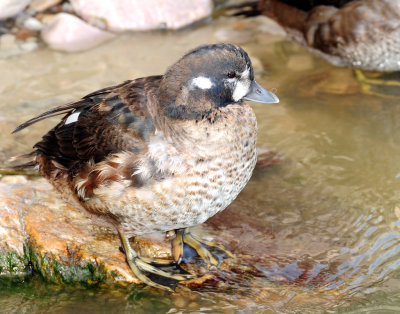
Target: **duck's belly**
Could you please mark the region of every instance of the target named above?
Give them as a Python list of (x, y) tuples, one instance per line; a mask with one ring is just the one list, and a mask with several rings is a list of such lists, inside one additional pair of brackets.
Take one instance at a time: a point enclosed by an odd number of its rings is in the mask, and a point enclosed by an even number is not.
[(124, 194), (114, 198), (114, 201), (107, 204), (107, 211), (119, 218), (119, 229), (128, 235), (137, 235), (155, 232), (166, 231), (193, 226), (202, 223), (228, 206), (237, 196), (249, 180), (256, 162), (256, 151), (254, 147), (230, 160), (223, 159), (219, 157), (199, 165), (194, 165), (180, 175), (157, 183), (148, 188), (137, 189), (133, 188), (127, 188)]

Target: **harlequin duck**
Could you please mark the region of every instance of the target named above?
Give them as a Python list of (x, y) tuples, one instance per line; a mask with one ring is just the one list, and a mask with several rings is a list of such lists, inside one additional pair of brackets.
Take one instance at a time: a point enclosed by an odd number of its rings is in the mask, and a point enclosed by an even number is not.
[(242, 4), (241, 9), (236, 15), (244, 14), (251, 16), (261, 14), (268, 16), (278, 22), (286, 31), (289, 37), (296, 41), (333, 64), (339, 66), (345, 66), (356, 69), (378, 71), (400, 71), (400, 0), (316, 0), (308, 1), (286, 0), (262, 0), (254, 2)]
[(61, 121), (34, 145), (35, 150), (31, 154), (40, 171), (64, 197), (72, 199), (90, 213), (106, 221), (118, 230), (128, 263), (134, 274), (147, 285), (171, 291), (170, 286), (152, 278), (156, 276), (177, 281), (188, 279), (191, 275), (170, 273), (150, 264), (165, 264), (171, 261), (153, 260), (139, 256), (130, 246), (128, 238), (148, 233), (174, 231), (177, 235), (172, 241), (172, 255), (175, 263), (179, 264), (182, 260), (184, 243), (190, 246), (210, 265), (217, 265), (218, 261), (201, 241), (188, 232), (187, 228), (204, 222), (209, 218), (227, 207), (244, 187), (250, 178), (256, 162), (256, 118), (252, 109), (244, 100), (248, 100), (266, 103), (275, 103), (279, 101), (274, 94), (265, 90), (255, 82), (253, 68), (248, 55), (242, 48), (229, 44), (216, 44), (198, 47), (186, 54), (161, 76), (152, 76), (129, 81), (94, 92), (77, 101), (54, 108), (20, 125), (14, 132), (53, 115), (63, 115)]

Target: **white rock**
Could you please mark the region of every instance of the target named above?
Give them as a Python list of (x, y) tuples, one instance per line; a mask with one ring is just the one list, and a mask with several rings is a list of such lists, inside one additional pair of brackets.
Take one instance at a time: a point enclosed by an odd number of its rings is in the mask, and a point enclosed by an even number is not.
[(90, 25), (73, 15), (66, 13), (58, 13), (48, 25), (45, 25), (41, 33), (41, 36), (44, 42), (48, 44), (53, 49), (71, 52), (86, 50), (98, 45), (114, 37), (114, 35)]
[(39, 31), (43, 28), (43, 24), (37, 19), (33, 17), (30, 17), (26, 19), (23, 24), (25, 28), (30, 30), (33, 31)]
[(23, 42), (18, 46), (25, 52), (29, 52), (34, 50), (38, 48), (39, 46), (39, 45), (37, 41), (25, 41), (27, 42)]
[(16, 15), (22, 11), (30, 2), (30, 0), (0, 0), (0, 20), (15, 16)]
[(178, 1), (174, 0), (105, 0), (101, 1), (95, 0), (71, 0), (71, 3), (76, 13), (82, 17), (91, 24), (113, 31), (142, 30), (159, 29), (159, 28), (178, 29), (210, 16), (213, 10), (213, 5), (212, 0), (182, 0)]
[(44, 11), (51, 7), (60, 3), (61, 3), (61, 0), (32, 0), (29, 7), (35, 11), (42, 12), (40, 11)]

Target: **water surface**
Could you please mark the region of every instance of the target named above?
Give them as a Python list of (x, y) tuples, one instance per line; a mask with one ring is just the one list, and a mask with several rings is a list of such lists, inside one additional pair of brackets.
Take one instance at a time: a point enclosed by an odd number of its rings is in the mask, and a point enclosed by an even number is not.
[(235, 202), (209, 224), (224, 231), (231, 249), (239, 256), (244, 256), (257, 267), (259, 274), (255, 277), (235, 279), (222, 285), (211, 286), (189, 292), (183, 290), (171, 295), (146, 287), (63, 287), (46, 284), (36, 277), (22, 282), (0, 282), (0, 310), (9, 313), (34, 312), (46, 313), (59, 312), (83, 313), (89, 311), (109, 313), (188, 312), (298, 312), (307, 313), (330, 312), (371, 312), (396, 313), (400, 311), (400, 127), (400, 97), (368, 94), (351, 70), (332, 66), (281, 36), (268, 34), (266, 23), (259, 19), (242, 22), (221, 17), (205, 25), (174, 33), (148, 33), (126, 34), (102, 46), (83, 53), (65, 54), (44, 48), (25, 55), (0, 60), (0, 163), (4, 165), (10, 156), (26, 152), (57, 121), (49, 119), (11, 137), (10, 132), (20, 123), (53, 106), (74, 100), (92, 91), (129, 79), (161, 73), (186, 51), (200, 44), (216, 42), (222, 39), (242, 45), (251, 55), (256, 66), (257, 82), (269, 89), (273, 89), (281, 100), (281, 104), (253, 104), (259, 127), (259, 146), (276, 149), (283, 161), (276, 165), (257, 168), (251, 181)]

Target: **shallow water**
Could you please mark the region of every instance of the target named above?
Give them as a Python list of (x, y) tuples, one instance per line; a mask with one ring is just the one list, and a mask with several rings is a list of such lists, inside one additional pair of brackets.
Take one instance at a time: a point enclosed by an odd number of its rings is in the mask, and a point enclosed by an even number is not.
[(235, 202), (211, 223), (230, 229), (237, 239), (229, 244), (236, 254), (250, 255), (261, 275), (256, 278), (192, 291), (182, 291), (171, 295), (146, 287), (103, 287), (89, 288), (52, 286), (34, 278), (25, 282), (0, 282), (0, 310), (8, 313), (35, 312), (136, 312), (258, 312), (371, 312), (396, 313), (400, 311), (400, 158), (400, 97), (376, 96), (366, 93), (352, 70), (332, 66), (278, 35), (271, 35), (265, 31), (268, 26), (260, 19), (239, 22), (221, 17), (205, 25), (175, 33), (158, 33), (126, 34), (105, 45), (83, 53), (66, 54), (43, 49), (21, 56), (0, 60), (0, 163), (4, 165), (10, 156), (27, 152), (34, 143), (56, 120), (42, 122), (13, 136), (9, 134), (18, 124), (50, 107), (76, 99), (94, 90), (132, 78), (161, 73), (186, 51), (200, 44), (215, 42), (224, 39), (241, 45), (249, 52), (256, 64), (257, 81), (269, 89), (273, 89), (281, 100), (281, 104), (253, 104), (259, 123), (259, 146), (277, 149), (283, 161), (277, 165), (257, 168), (251, 181)]

